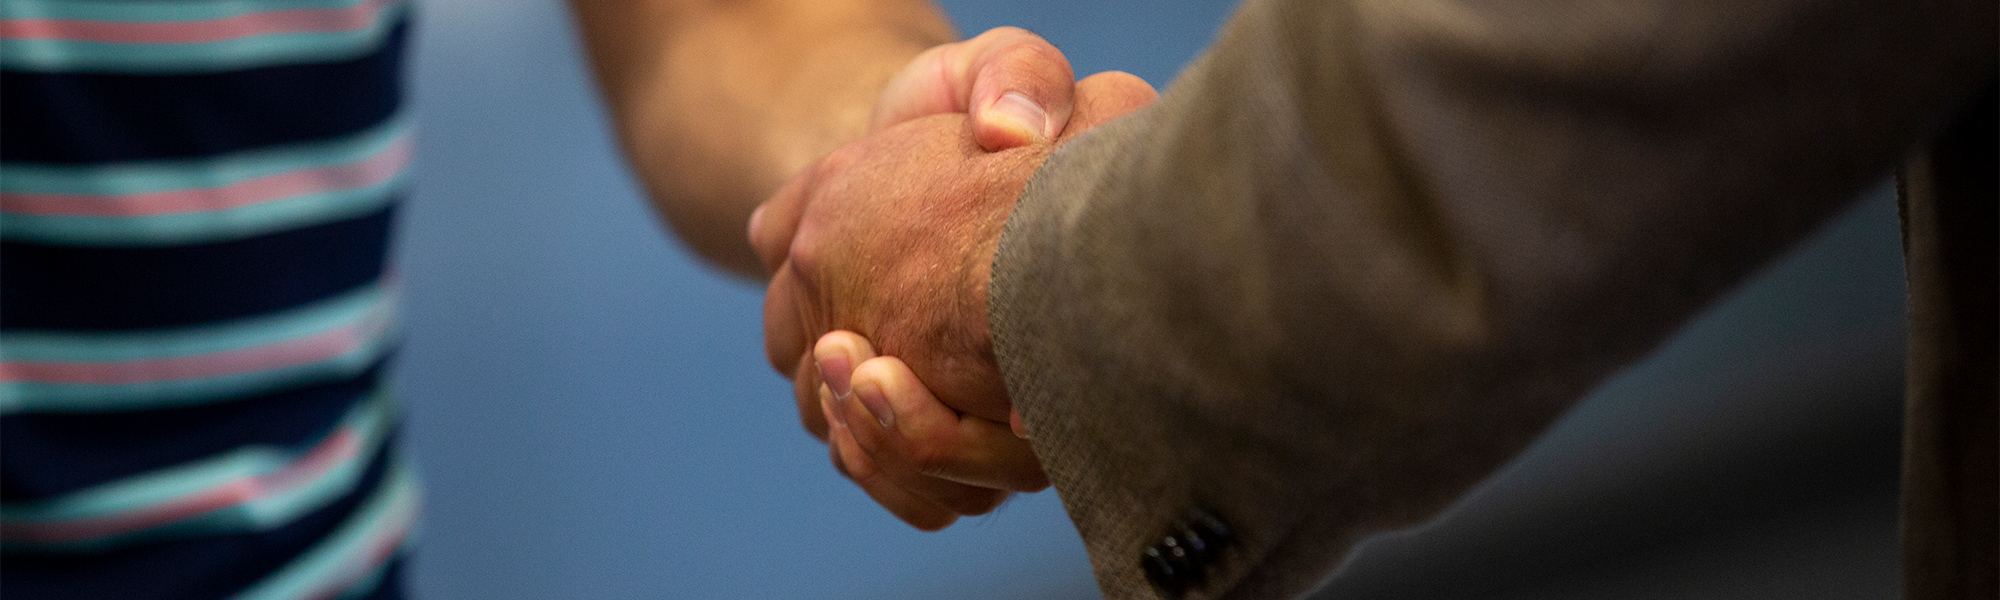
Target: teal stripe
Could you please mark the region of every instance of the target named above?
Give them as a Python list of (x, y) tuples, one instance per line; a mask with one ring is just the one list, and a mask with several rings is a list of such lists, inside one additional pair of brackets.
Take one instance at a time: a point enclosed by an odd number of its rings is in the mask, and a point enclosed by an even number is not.
[(274, 314), (220, 324), (165, 330), (139, 332), (77, 333), (0, 332), (0, 360), (47, 362), (112, 362), (189, 356), (249, 348), (307, 336), (354, 324), (374, 315), (389, 317), (394, 309), (394, 296), (379, 281), (336, 296)]
[(382, 152), (408, 131), (411, 119), (407, 113), (399, 113), (371, 129), (339, 138), (186, 160), (138, 162), (88, 166), (62, 166), (14, 163), (0, 163), (0, 192), (78, 195), (124, 195), (188, 189), (221, 187), (253, 179), (290, 172), (330, 167), (362, 161)]
[(419, 510), (419, 489), (413, 472), (401, 460), (397, 460), (388, 480), (380, 491), (359, 507), (353, 517), (324, 540), (270, 577), (235, 596), (231, 600), (292, 600), (350, 591), (356, 584), (364, 584), (379, 565), (361, 565), (354, 562), (365, 558), (372, 545), (399, 525), (412, 521)]
[[(386, 392), (381, 392), (350, 410), (333, 431), (352, 428), (358, 438), (357, 455), (337, 465), (307, 484), (281, 495), (262, 498), (159, 527), (101, 538), (53, 543), (5, 542), (8, 550), (63, 551), (95, 551), (136, 541), (209, 534), (262, 531), (280, 527), (351, 492), (360, 480), (369, 461), (380, 451), (395, 413), (394, 404)], [(132, 513), (186, 497), (231, 481), (277, 473), (302, 458), (304, 453), (276, 447), (246, 447), (228, 454), (94, 487), (58, 498), (21, 506), (0, 506), (0, 521), (7, 525), (36, 524)]]
[(338, 9), (362, 4), (368, 0), (183, 0), (113, 1), (91, 0), (0, 0), (0, 15), (7, 19), (52, 19), (142, 23), (211, 20), (250, 14), (300, 9)]
[[(352, 587), (334, 598), (340, 600), (348, 600), (365, 597), (378, 589), (384, 582), (390, 563), (396, 559), (395, 555), (391, 555), (388, 559), (373, 568), (364, 576), (355, 582)], [(409, 546), (410, 540), (406, 538), (405, 546)]]
[(123, 384), (64, 384), (37, 382), (0, 382), (0, 415), (22, 412), (82, 412), (135, 410), (212, 403), (293, 386), (352, 377), (359, 374), (388, 353), (396, 338), (393, 327), (353, 351), (319, 362), (276, 369), (200, 378)]
[[(192, 356), (261, 346), (304, 337), (359, 323), (370, 318), (393, 322), (396, 305), (393, 294), (377, 283), (332, 298), (273, 315), (224, 324), (172, 330), (137, 333), (54, 333), (12, 332), (0, 335), (0, 358), (10, 361), (65, 362), (108, 362)], [(72, 411), (121, 410), (202, 403), (308, 381), (347, 377), (361, 372), (387, 351), (394, 336), (392, 324), (376, 338), (347, 354), (321, 362), (278, 369), (191, 379), (123, 384), (75, 384), (20, 381), (0, 383), (0, 415), (20, 411)]]
[(390, 203), (408, 175), (405, 171), (384, 182), (364, 187), (308, 194), (219, 211), (139, 216), (85, 216), (0, 213), (0, 239), (59, 245), (134, 247), (221, 242), (331, 222), (371, 213)]
[(328, 62), (365, 55), (379, 48), (406, 8), (406, 3), (387, 6), (373, 24), (354, 31), (325, 33), (287, 33), (190, 44), (129, 44), (43, 39), (0, 39), (0, 67), (17, 70), (51, 72), (160, 73), (211, 72), (301, 62)]

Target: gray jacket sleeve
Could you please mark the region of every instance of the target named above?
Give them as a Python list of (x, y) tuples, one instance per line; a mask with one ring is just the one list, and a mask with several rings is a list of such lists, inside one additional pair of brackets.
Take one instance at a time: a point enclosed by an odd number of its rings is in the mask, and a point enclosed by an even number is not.
[(1645, 354), (1710, 301), (1812, 230), (1933, 130), (1995, 72), (1993, 1), (1639, 0), (1598, 2), (1439, 0), (1268, 1), (1244, 5), (1211, 49), (1151, 107), (1083, 137), (1054, 154), (1033, 178), (1008, 222), (994, 266), (990, 306), (996, 354), (1035, 447), (1082, 537), (1109, 598), (1151, 597), (1140, 556), (1198, 507), (1230, 524), (1235, 543), (1211, 563), (1190, 597), (1279, 598), (1310, 590), (1363, 536), (1428, 520), (1523, 448), (1597, 382)]

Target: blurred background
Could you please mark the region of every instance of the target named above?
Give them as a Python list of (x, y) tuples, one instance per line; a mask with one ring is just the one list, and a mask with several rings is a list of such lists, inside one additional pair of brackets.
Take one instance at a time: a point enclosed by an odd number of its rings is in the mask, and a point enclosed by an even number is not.
[[(413, 83), (421, 135), (414, 197), (404, 208), (396, 260), (406, 287), (408, 341), (394, 379), (409, 411), (407, 438), (427, 480), (428, 504), (410, 588), (421, 598), (1098, 598), (1081, 544), (1053, 492), (1018, 497), (997, 512), (930, 535), (904, 527), (830, 469), (824, 449), (799, 427), (788, 384), (766, 366), (761, 347), (759, 286), (709, 271), (660, 228), (617, 154), (561, 0), (425, 0), (418, 17)], [(1606, 384), (1523, 457), (1430, 527), (1371, 540), (1321, 591), (1326, 598), (1888, 598), (1898, 594), (1895, 485), (1902, 374), (1902, 272), (1894, 203), (1885, 189), (1871, 193), (1812, 242), (1690, 326), (1652, 357)], [(1211, 39), (1233, 1), (1036, 0), (1001, 3), (942, 1), (965, 35), (1003, 24), (1033, 29), (1064, 49), (1080, 75), (1115, 68), (1162, 86)]]

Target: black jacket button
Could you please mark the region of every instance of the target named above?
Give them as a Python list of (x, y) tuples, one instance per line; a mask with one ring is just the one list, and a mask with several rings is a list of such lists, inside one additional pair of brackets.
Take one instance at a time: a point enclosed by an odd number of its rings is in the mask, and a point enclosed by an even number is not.
[(1190, 511), (1186, 527), (1191, 534), (1203, 540), (1208, 547), (1219, 548), (1230, 545), (1234, 541), (1232, 529), (1223, 520), (1209, 512), (1198, 509)]
[(1189, 511), (1188, 515), (1157, 543), (1150, 546), (1141, 553), (1140, 565), (1148, 580), (1160, 595), (1170, 600), (1181, 598), (1190, 590), (1198, 589), (1207, 583), (1209, 567), (1220, 558), (1225, 548), (1233, 542), (1233, 534), (1226, 522), (1207, 511), (1196, 509)]
[(1176, 600), (1185, 595), (1188, 585), (1184, 573), (1169, 559), (1159, 546), (1155, 545), (1144, 550), (1141, 557), (1141, 566), (1148, 580), (1160, 595), (1170, 600)]

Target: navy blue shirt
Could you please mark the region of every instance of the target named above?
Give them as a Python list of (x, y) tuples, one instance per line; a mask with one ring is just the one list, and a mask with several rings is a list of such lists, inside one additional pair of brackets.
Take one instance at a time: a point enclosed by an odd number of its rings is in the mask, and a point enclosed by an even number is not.
[(399, 598), (400, 558), (419, 506), (415, 480), (395, 450), (397, 411), (382, 386), (383, 365), (395, 347), (396, 301), (385, 249), (412, 148), (401, 85), (409, 4), (393, 0), (0, 0), (0, 278), (0, 595), (9, 598)]

